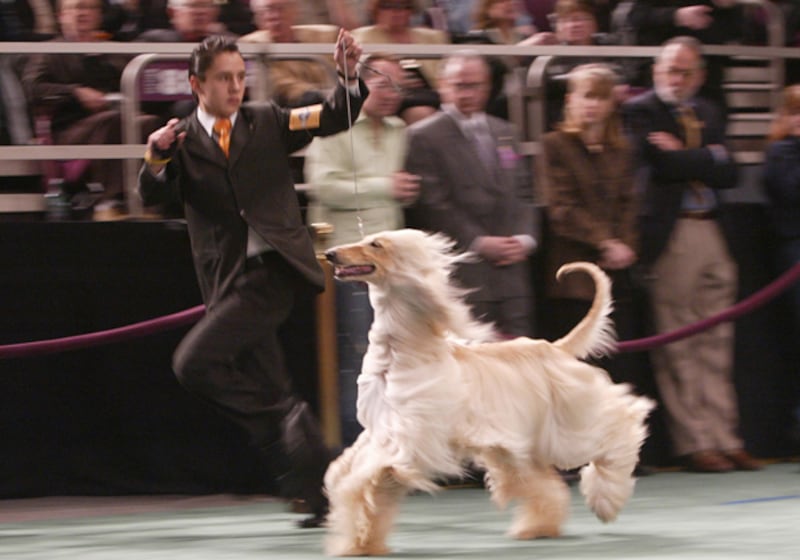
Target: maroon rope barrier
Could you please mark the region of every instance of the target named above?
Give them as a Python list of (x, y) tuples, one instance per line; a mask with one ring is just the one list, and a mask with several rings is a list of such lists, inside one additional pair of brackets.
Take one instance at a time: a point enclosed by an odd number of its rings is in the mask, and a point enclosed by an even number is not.
[(647, 350), (686, 338), (724, 322), (733, 320), (763, 305), (787, 289), (800, 278), (800, 263), (797, 263), (771, 283), (733, 306), (713, 316), (667, 333), (652, 336), (633, 340), (620, 342), (617, 346), (617, 352), (631, 352)]
[(44, 355), (117, 342), (146, 336), (195, 322), (201, 318), (205, 312), (205, 306), (201, 305), (169, 315), (108, 330), (54, 339), (5, 345), (0, 345), (0, 359), (26, 357), (34, 355)]
[[(193, 323), (200, 319), (205, 312), (205, 307), (201, 305), (177, 313), (109, 330), (48, 340), (4, 345), (0, 345), (0, 359), (25, 357), (35, 355), (44, 355), (123, 341), (158, 333), (163, 331)], [(617, 352), (628, 352), (643, 351), (688, 337), (723, 322), (733, 320), (761, 306), (778, 295), (800, 279), (800, 262), (774, 281), (742, 301), (716, 315), (670, 332), (639, 339), (620, 342), (617, 347)]]

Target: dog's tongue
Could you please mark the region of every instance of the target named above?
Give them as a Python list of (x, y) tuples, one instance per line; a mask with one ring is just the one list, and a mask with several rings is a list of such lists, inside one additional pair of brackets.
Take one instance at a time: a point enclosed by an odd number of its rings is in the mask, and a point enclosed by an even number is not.
[(374, 267), (370, 265), (356, 265), (352, 266), (348, 266), (336, 267), (335, 272), (336, 276), (341, 277), (355, 276), (364, 275), (371, 273), (374, 269)]

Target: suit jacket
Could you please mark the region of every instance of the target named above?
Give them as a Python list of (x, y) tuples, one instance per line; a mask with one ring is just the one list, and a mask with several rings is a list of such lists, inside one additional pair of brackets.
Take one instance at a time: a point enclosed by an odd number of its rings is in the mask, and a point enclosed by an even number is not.
[[(466, 137), (454, 119), (447, 112), (440, 112), (409, 127), (409, 149), (406, 162), (406, 171), (422, 176), (420, 198), (408, 211), (409, 225), (425, 230), (442, 232), (456, 240), (458, 250), (468, 250), (477, 237), (489, 235), (505, 236), (523, 234), (536, 238), (532, 182), (523, 159), (517, 155), (515, 131), (510, 123), (487, 115), (490, 131), (496, 142), (499, 164), (494, 174), (482, 162), (471, 140)], [(485, 260), (459, 266), (456, 276), (462, 286), (478, 290), (468, 296), (471, 301), (501, 301), (507, 298), (531, 296), (531, 288), (527, 262), (498, 268)]]
[(616, 148), (609, 146), (601, 153), (591, 154), (577, 135), (555, 130), (543, 137), (543, 159), (542, 172), (549, 229), (545, 253), (546, 270), (545, 277), (547, 296), (557, 298), (592, 299), (595, 291), (593, 280), (582, 274), (571, 274), (557, 281), (555, 275), (560, 266), (569, 262), (580, 261), (597, 262), (600, 256), (600, 243), (613, 238), (623, 241), (634, 250), (638, 251), (638, 210), (633, 179), (633, 152), (630, 147)]
[[(323, 105), (319, 128), (310, 130), (289, 131), (290, 112), (271, 103), (242, 106), (231, 134), (229, 159), (202, 127), (195, 112), (185, 120), (187, 134), (183, 143), (166, 167), (166, 183), (153, 176), (145, 166), (139, 175), (139, 191), (146, 205), (169, 201), (169, 196), (180, 196), (188, 226), (196, 271), (204, 301), (209, 308), (226, 295), (243, 269), (249, 225), (277, 251), (312, 285), (321, 290), (324, 285), (323, 273), (318, 264), (309, 232), (303, 223), (288, 161), (291, 154), (307, 145), (315, 135), (324, 136), (345, 130), (349, 124), (344, 87), (339, 85)], [(357, 116), (368, 91), (361, 81), (361, 96), (350, 96), (352, 117)]]
[[(722, 115), (711, 102), (696, 97), (694, 109), (698, 119), (703, 123), (701, 148), (663, 151), (648, 143), (647, 136), (650, 132), (661, 131), (668, 132), (679, 138), (684, 138), (683, 130), (674, 113), (673, 108), (664, 103), (653, 91), (649, 91), (624, 104), (623, 113), (627, 127), (635, 144), (638, 162), (645, 182), (640, 229), (642, 244), (641, 259), (644, 264), (652, 264), (665, 248), (673, 228), (681, 212), (684, 192), (691, 188), (691, 181), (700, 181), (715, 191), (735, 187), (737, 178), (737, 167), (729, 151), (725, 157), (716, 157), (707, 146), (712, 144), (725, 145), (725, 127)], [(730, 232), (722, 219), (723, 231)]]

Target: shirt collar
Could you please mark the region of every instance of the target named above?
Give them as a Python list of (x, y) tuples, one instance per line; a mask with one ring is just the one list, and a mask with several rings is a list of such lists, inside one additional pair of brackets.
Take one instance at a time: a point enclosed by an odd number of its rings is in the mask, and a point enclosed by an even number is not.
[[(197, 110), (197, 116), (200, 123), (209, 136), (213, 136), (213, 127), (217, 117), (210, 114), (203, 110), (201, 106), (198, 105)], [(238, 111), (229, 117), (231, 121), (231, 128), (234, 126), (238, 115)]]
[(477, 112), (468, 117), (459, 111), (454, 104), (448, 103), (442, 104), (443, 111), (453, 118), (462, 130), (469, 126), (469, 124), (478, 123), (485, 125), (488, 123), (485, 112)]

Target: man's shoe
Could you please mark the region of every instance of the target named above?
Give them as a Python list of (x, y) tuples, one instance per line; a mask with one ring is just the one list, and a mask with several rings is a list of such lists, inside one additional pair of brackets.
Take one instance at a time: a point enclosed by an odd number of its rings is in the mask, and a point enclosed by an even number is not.
[(734, 471), (735, 465), (722, 454), (720, 452), (712, 450), (706, 450), (690, 454), (687, 458), (687, 465), (690, 471), (694, 472), (709, 473), (720, 473)]
[(762, 470), (763, 466), (763, 463), (753, 457), (743, 449), (737, 449), (735, 450), (729, 450), (724, 452), (725, 457), (734, 464), (735, 468), (739, 470), (752, 471)]

